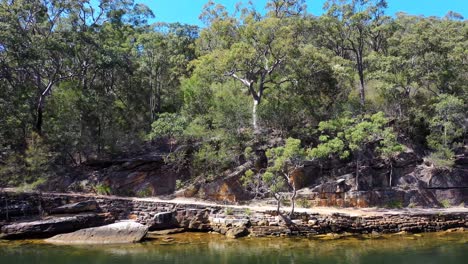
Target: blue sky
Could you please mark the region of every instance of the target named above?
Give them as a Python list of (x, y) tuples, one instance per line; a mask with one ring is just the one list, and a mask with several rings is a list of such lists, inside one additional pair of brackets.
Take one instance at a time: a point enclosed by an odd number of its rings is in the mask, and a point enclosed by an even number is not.
[[(179, 22), (189, 24), (203, 25), (198, 18), (203, 6), (209, 0), (135, 0), (139, 3), (144, 3), (152, 9), (156, 16), (155, 21), (170, 22)], [(387, 14), (391, 15), (401, 11), (411, 14), (429, 16), (444, 16), (449, 10), (457, 12), (468, 18), (468, 0), (388, 0), (389, 6)], [(322, 7), (325, 0), (307, 0), (308, 12), (319, 16), (322, 12)], [(229, 8), (229, 10), (233, 10), (235, 5), (240, 0), (213, 0)], [(259, 10), (264, 6), (267, 0), (252, 0)], [(241, 2), (246, 2), (249, 0), (244, 0)]]

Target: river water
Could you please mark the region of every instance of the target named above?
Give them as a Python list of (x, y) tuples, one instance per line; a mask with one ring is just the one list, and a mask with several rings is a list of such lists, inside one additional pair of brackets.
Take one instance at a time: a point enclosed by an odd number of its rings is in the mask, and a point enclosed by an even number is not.
[(399, 236), (395, 235), (378, 238), (358, 237), (351, 237), (332, 240), (324, 238), (318, 239), (272, 238), (245, 238), (236, 240), (228, 239), (220, 235), (195, 233), (164, 236), (139, 244), (103, 246), (61, 246), (45, 244), (41, 241), (0, 241), (0, 264), (55, 264), (59, 263), (76, 264), (163, 264), (167, 263), (222, 264), (229, 264), (254, 263), (258, 264), (289, 263), (293, 264), (304, 263), (336, 264), (340, 263), (369, 264), (389, 263), (394, 264), (430, 264), (434, 263), (455, 264), (468, 263), (468, 233), (442, 233)]

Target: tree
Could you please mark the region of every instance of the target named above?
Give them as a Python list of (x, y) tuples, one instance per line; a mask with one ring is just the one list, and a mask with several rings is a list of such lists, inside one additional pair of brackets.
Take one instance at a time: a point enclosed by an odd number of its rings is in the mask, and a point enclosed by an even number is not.
[(301, 141), (298, 139), (288, 138), (284, 146), (267, 150), (266, 154), (269, 160), (269, 165), (262, 177), (263, 180), (275, 199), (277, 200), (277, 211), (279, 212), (280, 205), (282, 197), (280, 193), (285, 185), (292, 191), (291, 199), (291, 216), (294, 212), (295, 208), (295, 201), (297, 193), (297, 188), (296, 183), (292, 177), (292, 174), (303, 168), (306, 157), (306, 151), (301, 146)]
[[(273, 16), (269, 16), (262, 18), (255, 10), (243, 9), (243, 22), (241, 23), (223, 13), (210, 20), (215, 22), (210, 27), (217, 27), (220, 23), (229, 24), (230, 31), (221, 34), (230, 40), (224, 41), (224, 45), (218, 46), (209, 53), (199, 58), (196, 71), (211, 75), (215, 74), (214, 78), (218, 80), (228, 77), (232, 78), (240, 82), (244, 87), (253, 100), (252, 113), (252, 126), (254, 130), (258, 130), (257, 114), (257, 108), (263, 98), (265, 90), (271, 88), (278, 87), (287, 82), (295, 82), (284, 71), (286, 62), (297, 47), (295, 25), (293, 17)], [(205, 34), (202, 32), (201, 37), (203, 38)], [(217, 10), (222, 10), (220, 6)]]
[(370, 48), (376, 51), (381, 51), (384, 33), (384, 27), (381, 26), (389, 19), (384, 15), (384, 11), (388, 3), (384, 0), (328, 0), (324, 6), (326, 14), (320, 18), (323, 32), (326, 44), (329, 48), (335, 51), (337, 55), (347, 58), (349, 57), (354, 60), (359, 79), (359, 94), (361, 107), (365, 107), (365, 80), (365, 75), (366, 65), (365, 58)]
[(171, 145), (170, 151), (172, 152), (173, 145), (173, 141), (177, 138), (182, 136), (184, 131), (186, 127), (186, 123), (185, 119), (181, 116), (177, 114), (171, 113), (162, 113), (159, 117), (152, 125), (152, 129), (149, 135), (149, 139), (155, 139), (166, 138), (170, 140), (170, 147)]
[[(321, 143), (316, 147), (310, 150), (310, 157), (315, 158), (329, 158), (338, 157), (341, 159), (346, 159), (352, 156), (355, 160), (356, 169), (355, 174), (356, 190), (359, 190), (359, 175), (362, 161), (365, 156), (365, 151), (376, 151), (388, 156), (401, 150), (398, 143), (397, 144), (395, 133), (392, 128), (387, 127), (388, 121), (381, 112), (371, 115), (365, 115), (360, 118), (354, 118), (346, 117), (335, 120), (326, 121), (319, 124), (319, 131), (323, 132), (320, 138)], [(377, 147), (372, 146), (376, 143)]]
[(453, 156), (453, 151), (457, 146), (457, 139), (461, 138), (466, 133), (467, 129), (466, 115), (467, 109), (463, 100), (452, 95), (442, 94), (437, 98), (437, 102), (433, 106), (434, 114), (430, 121), (431, 134), (427, 138), (429, 147), (437, 151), (439, 157), (445, 159), (450, 160)]

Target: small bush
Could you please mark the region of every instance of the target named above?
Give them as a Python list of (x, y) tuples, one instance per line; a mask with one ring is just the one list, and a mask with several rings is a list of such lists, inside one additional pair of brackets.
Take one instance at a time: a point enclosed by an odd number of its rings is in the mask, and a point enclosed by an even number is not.
[(37, 189), (38, 187), (46, 182), (46, 178), (40, 177), (42, 178), (39, 178), (35, 181), (31, 183), (27, 184), (25, 183), (21, 185), (20, 185), (18, 189), (23, 192), (33, 191)]
[(394, 200), (389, 202), (385, 205), (385, 208), (395, 209), (402, 208), (403, 206), (402, 201)]
[(441, 205), (445, 208), (447, 208), (451, 207), (451, 202), (449, 200), (445, 199), (446, 200), (441, 201)]
[(138, 197), (148, 197), (152, 196), (153, 192), (152, 188), (149, 186), (146, 187), (138, 191), (137, 194)]
[(244, 212), (247, 216), (251, 216), (253, 213), (251, 209), (250, 208), (246, 208), (244, 211)]
[(108, 186), (104, 184), (99, 184), (94, 187), (95, 192), (100, 195), (108, 195), (112, 194), (111, 188)]
[(297, 205), (302, 208), (310, 208), (311, 206), (311, 205), (310, 201), (304, 198), (301, 199), (300, 198), (297, 202)]
[(285, 198), (281, 200), (281, 204), (284, 206), (291, 206), (291, 201), (289, 199), (285, 199)]
[(431, 163), (437, 168), (447, 169), (451, 169), (452, 168), (454, 164), (453, 158), (453, 153), (452, 153), (448, 150), (439, 150), (441, 151), (434, 152), (430, 154), (427, 158), (427, 160)]
[(225, 210), (225, 214), (228, 215), (233, 215), (233, 209), (229, 207), (226, 207)]
[(176, 182), (176, 190), (179, 190), (183, 188), (183, 182), (179, 179), (177, 179)]

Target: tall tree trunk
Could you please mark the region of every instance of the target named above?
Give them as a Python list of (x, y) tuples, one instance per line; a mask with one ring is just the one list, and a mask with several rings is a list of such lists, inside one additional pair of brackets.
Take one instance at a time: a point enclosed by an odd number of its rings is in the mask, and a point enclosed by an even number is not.
[(360, 103), (362, 108), (364, 108), (365, 104), (365, 90), (364, 75), (362, 67), (362, 65), (359, 70), (360, 88), (359, 87)]
[(356, 161), (356, 175), (355, 179), (356, 191), (360, 190), (359, 189), (359, 164), (360, 166), (359, 160), (359, 156)]
[(256, 131), (258, 130), (257, 117), (257, 107), (259, 103), (259, 100), (255, 99), (253, 101), (252, 118), (252, 124), (254, 131)]
[(36, 132), (40, 135), (42, 135), (43, 116), (43, 102), (44, 98), (45, 97), (41, 96), (38, 103), (36, 111), (36, 117), (35, 128)]
[(392, 183), (393, 169), (393, 164), (391, 160), (390, 162), (390, 168), (389, 181), (389, 185), (390, 189), (392, 187)]
[(364, 71), (363, 57), (362, 51), (357, 51), (356, 53), (357, 67), (359, 78), (360, 85), (359, 90), (360, 100), (361, 108), (364, 109), (365, 103), (365, 90)]

